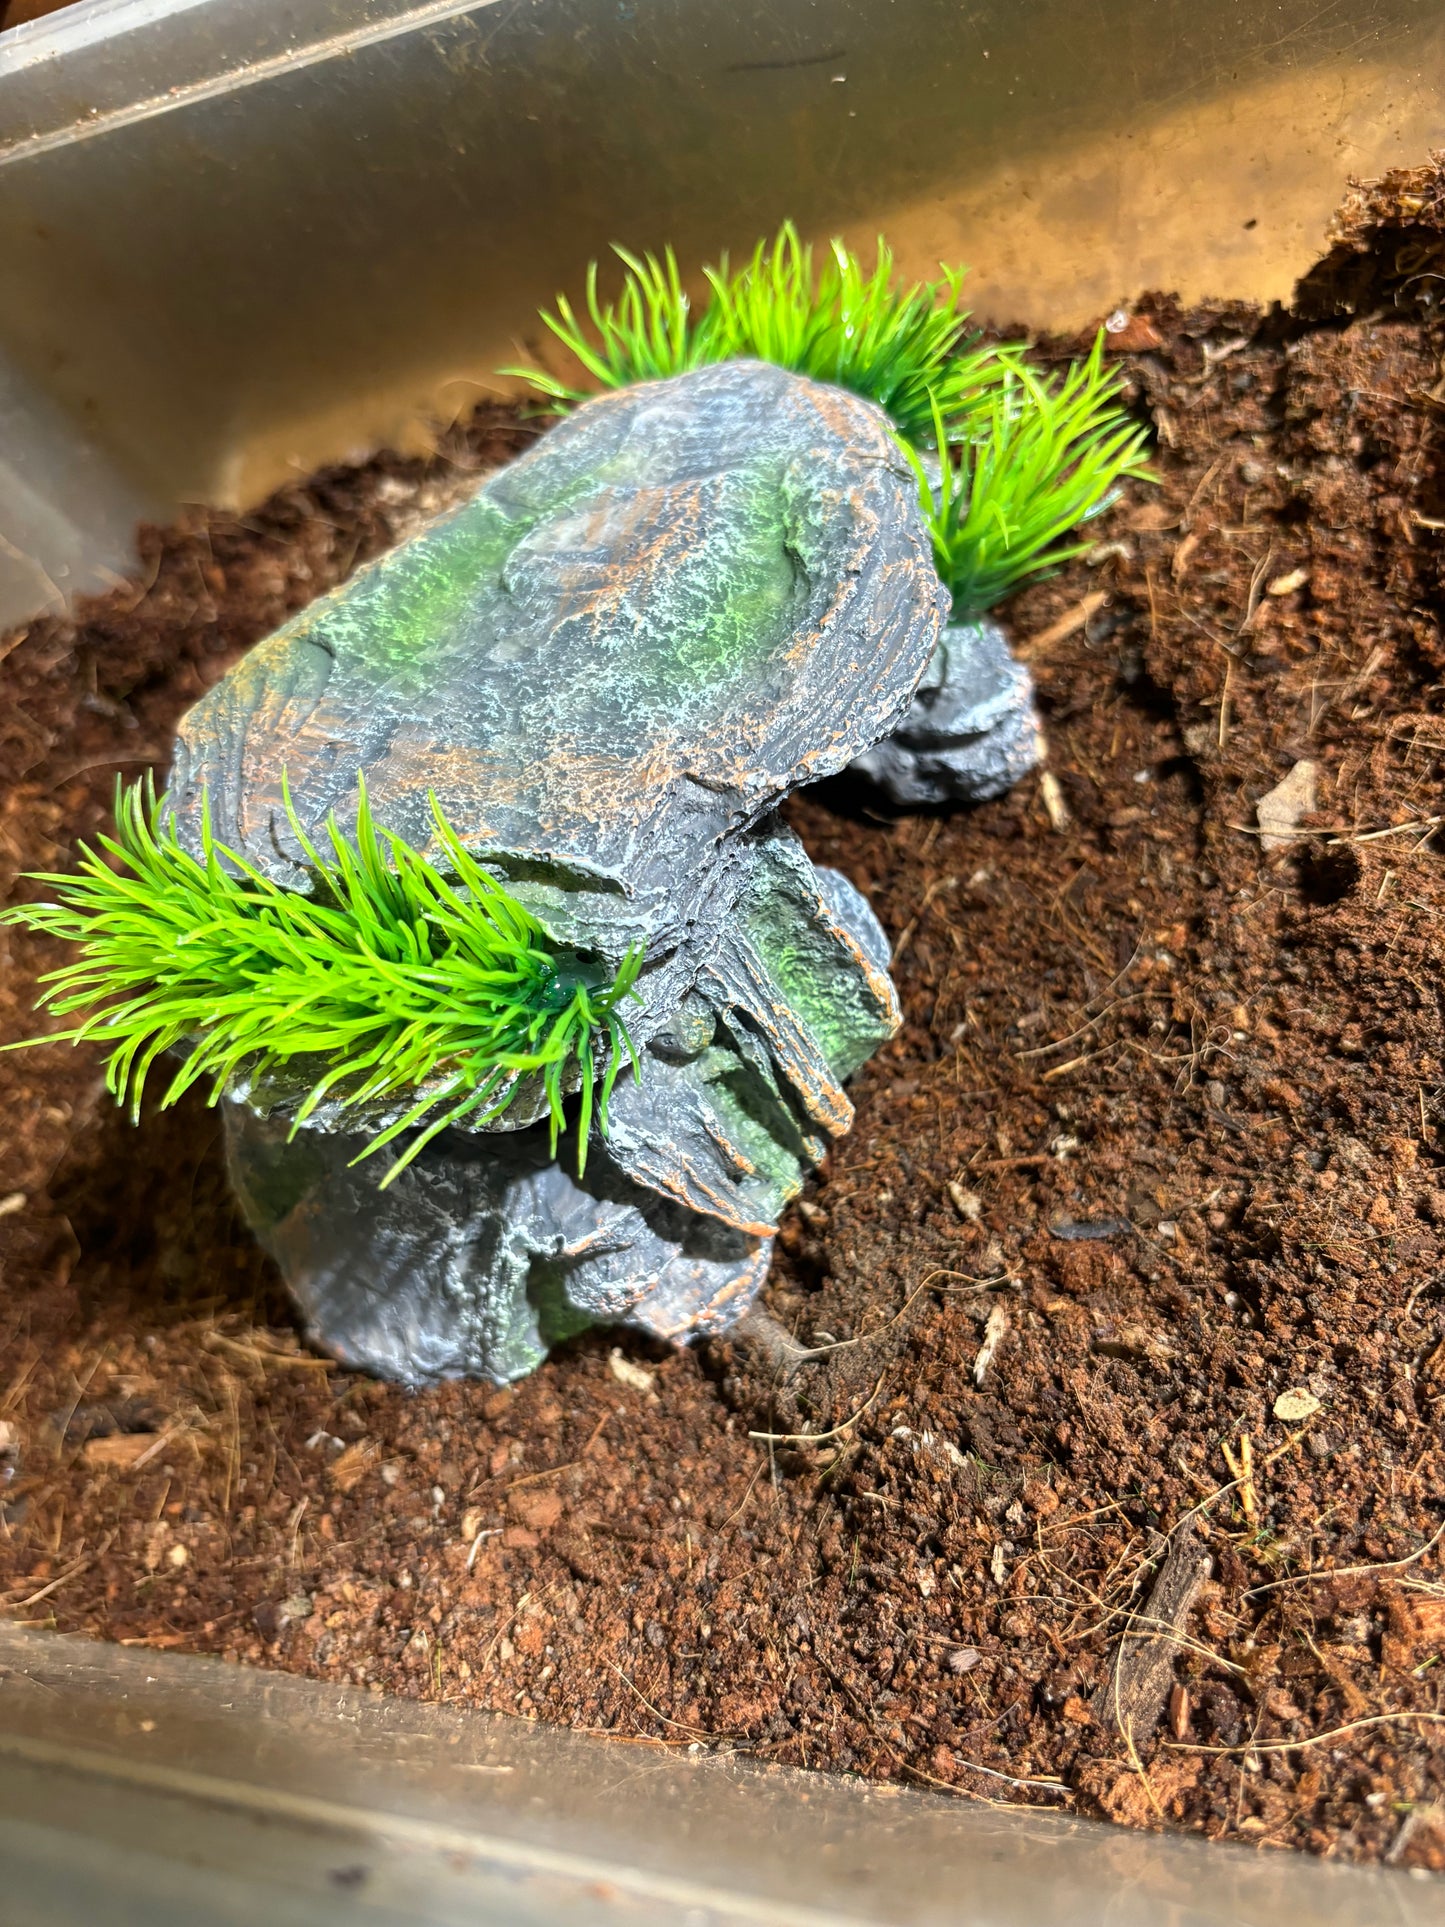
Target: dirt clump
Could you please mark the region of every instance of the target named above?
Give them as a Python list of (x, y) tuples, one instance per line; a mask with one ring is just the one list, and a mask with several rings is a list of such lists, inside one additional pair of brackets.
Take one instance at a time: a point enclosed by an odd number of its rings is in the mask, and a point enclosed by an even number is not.
[[(0, 1603), (18, 1619), (519, 1713), (673, 1747), (701, 1741), (785, 1761), (1438, 1871), (1444, 1798), (1445, 1175), (1439, 837), (1445, 740), (1441, 325), (1419, 304), (1317, 318), (1144, 300), (1124, 363), (1158, 435), (1158, 487), (1130, 486), (1094, 553), (1004, 612), (1039, 681), (1049, 777), (975, 811), (901, 819), (839, 783), (790, 806), (811, 853), (864, 888), (893, 937), (906, 1029), (856, 1080), (857, 1124), (785, 1224), (762, 1325), (687, 1353), (594, 1333), (510, 1391), (463, 1383), (416, 1395), (343, 1372), (299, 1343), (283, 1293), (227, 1201), (214, 1116), (196, 1103), (128, 1125), (103, 1094), (94, 1056), (59, 1047), (0, 1058)], [(258, 636), (516, 447), (521, 430), (493, 413), (431, 465), (384, 460), (292, 490), (246, 521), (209, 514), (148, 538), (142, 585), (0, 643), (3, 877), (63, 863), (75, 838), (103, 828), (114, 776), (162, 764), (177, 714)], [(24, 1036), (49, 944), (7, 931), (0, 1028)], [(1267, 814), (1278, 842), (1262, 848), (1259, 804), (1305, 764)]]

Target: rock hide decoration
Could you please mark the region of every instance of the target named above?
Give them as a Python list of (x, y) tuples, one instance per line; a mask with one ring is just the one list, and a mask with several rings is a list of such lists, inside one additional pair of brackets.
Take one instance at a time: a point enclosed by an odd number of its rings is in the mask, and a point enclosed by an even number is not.
[(852, 771), (877, 785), (894, 805), (911, 808), (955, 802), (982, 802), (1000, 795), (1038, 764), (1039, 754), (1032, 679), (1026, 667), (1013, 658), (1000, 628), (986, 620), (949, 623), (921, 682), (912, 705), (893, 733), (852, 762)]
[(252, 1226), (279, 1263), (318, 1340), (344, 1361), (411, 1382), (469, 1373), (505, 1382), (533, 1368), (551, 1343), (594, 1322), (625, 1323), (670, 1339), (726, 1328), (759, 1290), (779, 1214), (853, 1113), (842, 1083), (899, 1024), (883, 935), (866, 903), (841, 876), (814, 867), (775, 811), (793, 788), (843, 770), (896, 726), (936, 653), (947, 611), (909, 465), (875, 406), (761, 363), (734, 361), (590, 401), (450, 516), (317, 602), (243, 660), (183, 721), (168, 804), (183, 842), (199, 853), (204, 798), (218, 838), (273, 880), (305, 892), (311, 883), (296, 828), (317, 839), (329, 813), (351, 830), (362, 776), (376, 821), (438, 859), (431, 795), (470, 852), (532, 912), (555, 943), (614, 968), (636, 947), (645, 959), (626, 1019), (641, 1071), (622, 1070), (602, 1138), (595, 1123), (583, 1178), (567, 1141), (551, 1156), (539, 1082), (484, 1129), (448, 1129), (382, 1191), (356, 1131), (391, 1121), (319, 1108), (292, 1137), (298, 1092), (273, 1083), (226, 1093), (232, 1179)]

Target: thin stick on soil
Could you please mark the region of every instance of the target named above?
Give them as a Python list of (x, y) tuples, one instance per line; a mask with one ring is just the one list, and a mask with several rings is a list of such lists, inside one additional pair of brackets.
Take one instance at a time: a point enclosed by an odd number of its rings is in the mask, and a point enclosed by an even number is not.
[(1442, 1524), (1427, 1542), (1413, 1553), (1396, 1560), (1321, 1570), (1316, 1572), (1291, 1576), (1250, 1588), (1247, 1596), (1253, 1598), (1272, 1591), (1345, 1577), (1364, 1576), (1402, 1569), (1415, 1563), (1426, 1556), (1445, 1536), (1445, 1524)]
[(886, 1372), (881, 1374), (870, 1397), (847, 1419), (829, 1430), (819, 1434), (799, 1434), (783, 1435), (751, 1430), (747, 1436), (751, 1439), (771, 1444), (811, 1445), (827, 1442), (849, 1430), (861, 1419), (877, 1400), (883, 1388), (886, 1378)]
[(79, 1562), (45, 1586), (24, 1598), (5, 1603), (1, 1608), (6, 1616), (26, 1610), (46, 1598), (87, 1568), (93, 1562), (88, 1558)]
[(958, 880), (956, 876), (949, 875), (938, 879), (929, 885), (915, 913), (903, 930), (893, 951), (891, 961), (895, 967), (906, 951), (922, 920), (932, 903), (940, 894), (957, 886)]
[(882, 1326), (870, 1331), (858, 1333), (854, 1337), (799, 1351), (797, 1363), (824, 1356), (836, 1351), (870, 1343), (881, 1338), (903, 1321), (916, 1300), (943, 1278), (962, 1280), (962, 1285), (942, 1287), (944, 1295), (972, 1295), (1013, 1282), (1007, 1274), (987, 1279), (948, 1269), (934, 1269), (913, 1290), (898, 1311)]
[[(29, 1380), (34, 1374), (41, 1362), (41, 1353), (37, 1350), (22, 1367), (8, 1389), (3, 1400), (0, 1400), (0, 1414), (8, 1413), (19, 1409), (21, 1398)], [(1423, 1089), (1421, 1094), (1423, 1106)]]
[(1273, 561), (1274, 551), (1272, 544), (1253, 571), (1248, 591), (1246, 611), (1237, 633), (1237, 639), (1242, 637), (1250, 630), (1264, 593), (1264, 586)]
[(649, 1713), (664, 1724), (690, 1736), (694, 1741), (716, 1741), (719, 1736), (694, 1726), (671, 1719), (660, 1711), (641, 1691), (627, 1674), (613, 1662), (607, 1661), (609, 1668), (630, 1690)]
[[(1210, 1490), (1176, 1522), (1175, 1531), (1188, 1518), (1205, 1515), (1218, 1500), (1241, 1488), (1246, 1481), (1242, 1475)], [(1284, 1442), (1256, 1464), (1251, 1460), (1249, 1475), (1251, 1480), (1256, 1472), (1269, 1468), (1279, 1459), (1289, 1453), (1305, 1435), (1307, 1427), (1302, 1427), (1288, 1435)], [(1180, 1457), (1175, 1462), (1183, 1473), (1198, 1487), (1204, 1483), (1197, 1473)], [(1411, 1558), (1422, 1556), (1418, 1553)], [(1291, 1583), (1283, 1581), (1276, 1584)]]
[(1043, 1045), (1013, 1053), (1018, 1060), (1025, 1060), (1047, 1054), (1085, 1035), (1126, 1004), (1139, 1001), (1150, 993), (1140, 991), (1110, 1003), (1105, 1009), (1062, 1037)]
[[(297, 1351), (284, 1350), (275, 1345), (262, 1342), (244, 1343), (216, 1330), (210, 1330), (202, 1339), (203, 1348), (210, 1352), (220, 1352), (258, 1368), (268, 1366), (302, 1368), (326, 1372), (339, 1370), (335, 1360)], [(259, 1342), (262, 1335), (256, 1334)]]
[[(1056, 1797), (1072, 1800), (1074, 1796), (1072, 1789), (1058, 1779), (1011, 1776), (956, 1754), (955, 1759), (960, 1768), (1003, 1783), (1014, 1788), (1041, 1791)], [(911, 1778), (959, 1797), (971, 1797), (966, 1790), (952, 1783), (939, 1779), (914, 1765), (900, 1760), (903, 1771)], [(990, 1803), (992, 1805), (1003, 1804), (1014, 1805), (1019, 1803)]]
[(1084, 628), (1093, 615), (1105, 606), (1109, 599), (1106, 591), (1094, 591), (1085, 596), (1066, 613), (1036, 635), (1022, 640), (1015, 646), (1015, 654), (1025, 661), (1041, 656), (1058, 643), (1064, 641)]
[(718, 1529), (719, 1533), (725, 1532), (741, 1514), (749, 1502), (765, 1468), (765, 1463), (760, 1461), (751, 1478), (745, 1493), (733, 1511)]
[(539, 1603), (555, 1590), (557, 1582), (553, 1581), (536, 1593), (528, 1591), (521, 1594), (511, 1612), (495, 1631), (479, 1661), (473, 1663), (474, 1673), (479, 1674), (483, 1672), (502, 1639), (508, 1636), (528, 1604)]
[[(575, 1469), (584, 1462), (579, 1458), (556, 1464), (522, 1476), (508, 1483), (504, 1489), (508, 1493), (525, 1486), (559, 1475), (564, 1472)], [(479, 1487), (474, 1490), (483, 1489)]]
[(109, 1533), (95, 1553), (83, 1556), (46, 1585), (24, 1598), (0, 1603), (0, 1609), (6, 1616), (26, 1610), (48, 1597), (95, 1564), (108, 1548), (115, 1535)]
[(1394, 1725), (1415, 1721), (1433, 1725), (1445, 1725), (1445, 1714), (1419, 1710), (1390, 1712), (1363, 1717), (1327, 1731), (1296, 1740), (1254, 1742), (1233, 1746), (1221, 1746), (1187, 1742), (1167, 1741), (1162, 1743), (1171, 1750), (1238, 1757), (1258, 1753), (1281, 1753), (1298, 1751), (1334, 1742), (1351, 1733), (1383, 1725)]

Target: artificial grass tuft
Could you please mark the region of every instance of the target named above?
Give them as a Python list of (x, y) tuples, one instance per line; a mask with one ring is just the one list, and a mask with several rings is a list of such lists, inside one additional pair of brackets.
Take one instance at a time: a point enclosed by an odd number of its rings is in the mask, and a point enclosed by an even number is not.
[[(374, 822), (363, 782), (354, 842), (328, 817), (325, 856), (305, 835), (286, 801), (313, 882), (311, 897), (278, 885), (214, 839), (206, 806), (201, 860), (183, 849), (149, 782), (116, 790), (116, 835), (82, 848), (78, 873), (40, 876), (59, 901), (13, 908), (2, 919), (79, 944), (80, 958), (45, 977), (41, 1004), (60, 1014), (86, 1013), (59, 1041), (97, 1041), (108, 1049), (107, 1087), (136, 1114), (154, 1060), (167, 1049), (184, 1052), (161, 1100), (166, 1105), (206, 1078), (212, 1105), (238, 1075), (255, 1080), (289, 1067), (312, 1080), (295, 1117), (296, 1129), (329, 1097), (348, 1111), (422, 1091), (406, 1113), (375, 1136), (361, 1157), (386, 1147), (443, 1105), (386, 1172), (383, 1187), (442, 1129), (468, 1120), (485, 1125), (507, 1109), (523, 1076), (540, 1072), (549, 1110), (553, 1152), (564, 1123), (563, 1077), (574, 1058), (580, 1068), (579, 1173), (595, 1106), (604, 1136), (608, 1100), (625, 1052), (638, 1063), (618, 1006), (633, 989), (643, 958), (631, 951), (613, 977), (574, 952), (556, 948), (535, 918), (467, 853), (432, 797), (446, 872)], [(608, 1059), (597, 1090), (596, 1050), (605, 1041)]]
[[(671, 248), (660, 258), (614, 249), (627, 271), (617, 302), (600, 301), (595, 262), (588, 270), (586, 305), (591, 334), (563, 295), (542, 319), (600, 387), (614, 388), (732, 359), (753, 357), (852, 391), (882, 406), (905, 436), (918, 442), (932, 435), (934, 401), (951, 429), (967, 424), (987, 365), (999, 358), (999, 349), (980, 347), (958, 302), (964, 276), (947, 270), (940, 281), (897, 289), (892, 253), (880, 236), (872, 272), (836, 238), (819, 264), (789, 221), (771, 243), (760, 242), (747, 262), (734, 272), (726, 258), (703, 270), (711, 291), (707, 303), (694, 315)], [(526, 378), (563, 413), (587, 394), (536, 368), (503, 370)]]
[(998, 380), (991, 383), (968, 436), (949, 450), (942, 439), (943, 417), (938, 415), (941, 479), (937, 484), (908, 443), (903, 444), (917, 474), (939, 575), (952, 596), (954, 617), (960, 620), (985, 614), (1028, 579), (1050, 571), (1091, 549), (1088, 541), (1067, 542), (1068, 534), (1109, 507), (1124, 476), (1149, 478), (1145, 462), (1148, 432), (1119, 405), (1117, 376), (1104, 364), (1102, 331), (1088, 357), (1054, 381), (1019, 363), (1004, 367)]

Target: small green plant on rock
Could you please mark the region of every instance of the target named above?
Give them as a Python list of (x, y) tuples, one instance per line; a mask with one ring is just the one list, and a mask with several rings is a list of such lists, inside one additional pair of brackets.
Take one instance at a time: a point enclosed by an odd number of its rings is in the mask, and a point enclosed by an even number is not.
[(1102, 336), (1088, 358), (1051, 382), (1020, 361), (1002, 364), (967, 437), (949, 449), (941, 410), (934, 415), (941, 457), (937, 484), (915, 452), (908, 450), (918, 478), (939, 574), (952, 595), (955, 618), (978, 617), (996, 606), (1025, 581), (1089, 551), (1089, 541), (1068, 541), (1069, 534), (1110, 506), (1123, 476), (1145, 476), (1145, 432), (1119, 403), (1117, 383), (1103, 363)]
[[(149, 1073), (162, 1052), (180, 1054), (161, 1103), (208, 1079), (213, 1104), (235, 1080), (302, 1079), (297, 1129), (327, 1100), (353, 1112), (416, 1100), (373, 1137), (364, 1157), (424, 1124), (382, 1180), (385, 1185), (448, 1125), (491, 1122), (512, 1104), (524, 1076), (541, 1075), (554, 1149), (564, 1122), (564, 1079), (575, 1064), (580, 1082), (579, 1170), (595, 1103), (604, 1133), (609, 1094), (631, 1042), (618, 1007), (635, 985), (642, 957), (630, 952), (615, 973), (553, 944), (537, 920), (468, 853), (432, 798), (444, 864), (437, 865), (374, 822), (363, 782), (354, 839), (327, 819), (328, 854), (307, 838), (286, 802), (313, 886), (311, 895), (283, 887), (214, 839), (206, 809), (201, 858), (184, 849), (148, 783), (116, 790), (116, 835), (81, 848), (77, 874), (40, 876), (57, 901), (12, 908), (3, 919), (77, 944), (78, 958), (48, 976), (42, 1002), (60, 1015), (85, 1014), (73, 1028), (26, 1043), (91, 1040), (107, 1048), (107, 1088), (136, 1115)], [(606, 1058), (599, 1085), (596, 1057), (600, 1046)]]
[[(681, 373), (699, 366), (750, 356), (847, 389), (881, 405), (908, 438), (921, 442), (932, 433), (935, 406), (952, 425), (962, 425), (977, 405), (995, 349), (981, 347), (966, 313), (957, 309), (963, 276), (949, 271), (937, 282), (900, 290), (894, 284), (893, 255), (881, 237), (872, 273), (837, 239), (819, 265), (789, 221), (771, 244), (761, 242), (741, 269), (731, 270), (727, 257), (704, 271), (711, 297), (694, 313), (671, 248), (658, 257), (615, 250), (627, 271), (616, 303), (601, 302), (596, 262), (588, 270), (586, 305), (591, 334), (563, 295), (542, 319), (600, 387), (613, 388)], [(562, 413), (586, 398), (586, 392), (532, 367), (504, 371), (526, 377)]]

